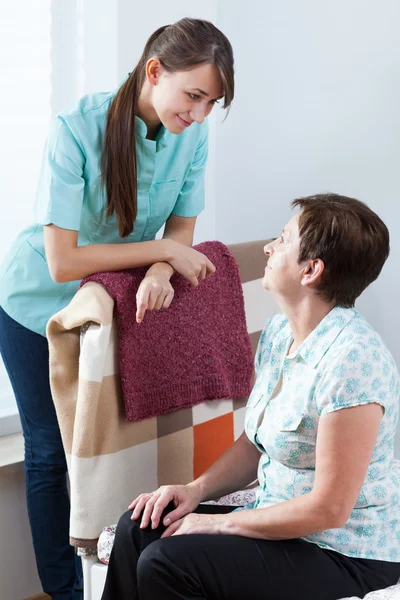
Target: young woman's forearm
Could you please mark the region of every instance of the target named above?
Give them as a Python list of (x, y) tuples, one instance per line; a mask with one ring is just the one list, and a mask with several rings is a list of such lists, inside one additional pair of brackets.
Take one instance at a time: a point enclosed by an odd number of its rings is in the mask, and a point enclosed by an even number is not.
[(70, 248), (64, 257), (58, 261), (56, 270), (52, 274), (53, 279), (60, 283), (70, 281), (80, 280), (87, 276), (97, 272), (108, 271), (116, 271), (131, 268), (148, 266), (160, 262), (168, 262), (170, 255), (168, 240), (152, 240), (154, 241), (120, 244), (99, 244), (80, 246)]
[(189, 485), (199, 491), (202, 501), (212, 500), (244, 488), (251, 483), (257, 478), (257, 469), (260, 456), (260, 452), (256, 448), (248, 439), (244, 432), (237, 441), (229, 448), (225, 452), (207, 471)]
[[(174, 228), (170, 228), (169, 229), (167, 225), (163, 236), (163, 240), (167, 240), (169, 239), (174, 241), (185, 245), (191, 247), (193, 243), (193, 229), (191, 230)], [(148, 270), (146, 274), (161, 272), (170, 279), (175, 272), (172, 266), (167, 262), (157, 262), (152, 264)]]

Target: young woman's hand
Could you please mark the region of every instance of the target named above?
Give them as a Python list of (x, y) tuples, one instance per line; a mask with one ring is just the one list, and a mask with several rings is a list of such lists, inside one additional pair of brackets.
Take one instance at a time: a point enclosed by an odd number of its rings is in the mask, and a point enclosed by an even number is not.
[(168, 241), (170, 258), (168, 260), (169, 264), (179, 273), (187, 279), (188, 279), (193, 287), (197, 287), (199, 282), (214, 273), (216, 269), (212, 262), (203, 254), (192, 248), (183, 244), (176, 242), (170, 239), (162, 241)]
[(139, 518), (143, 510), (140, 528), (146, 528), (151, 521), (152, 529), (157, 528), (160, 523), (160, 519), (163, 511), (171, 501), (176, 508), (164, 518), (163, 525), (167, 527), (184, 516), (194, 511), (202, 500), (201, 495), (197, 488), (190, 485), (172, 485), (162, 486), (152, 493), (145, 493), (141, 494), (129, 505), (128, 509), (134, 509), (131, 518), (133, 520)]
[(147, 273), (140, 285), (136, 297), (137, 304), (136, 319), (137, 323), (142, 322), (146, 310), (158, 310), (169, 307), (174, 297), (174, 290), (169, 280), (168, 276), (164, 271), (152, 271)]

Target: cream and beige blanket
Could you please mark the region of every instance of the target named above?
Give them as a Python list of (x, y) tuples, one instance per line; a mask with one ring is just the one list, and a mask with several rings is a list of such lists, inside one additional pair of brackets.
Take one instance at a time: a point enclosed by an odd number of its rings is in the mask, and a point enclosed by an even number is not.
[[(165, 483), (186, 483), (201, 474), (243, 431), (245, 398), (241, 399), (204, 402), (198, 405), (140, 421), (128, 422), (125, 417), (119, 377), (118, 356), (118, 331), (113, 315), (115, 303), (100, 284), (89, 282), (80, 289), (67, 307), (51, 318), (47, 328), (50, 356), (50, 382), (67, 459), (71, 490), (71, 509), (70, 538), (73, 546), (95, 549), (102, 527), (116, 522), (134, 497), (144, 491), (151, 491)], [(244, 295), (247, 326), (254, 350), (264, 322), (279, 309), (261, 286), (266, 259), (262, 251), (265, 240), (229, 246), (239, 265)]]

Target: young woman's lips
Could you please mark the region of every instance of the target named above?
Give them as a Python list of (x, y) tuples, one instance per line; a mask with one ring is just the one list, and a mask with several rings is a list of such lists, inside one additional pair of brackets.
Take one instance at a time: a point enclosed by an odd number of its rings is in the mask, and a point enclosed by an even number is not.
[(184, 127), (188, 127), (192, 124), (188, 122), (183, 119), (178, 115), (177, 115), (180, 122)]

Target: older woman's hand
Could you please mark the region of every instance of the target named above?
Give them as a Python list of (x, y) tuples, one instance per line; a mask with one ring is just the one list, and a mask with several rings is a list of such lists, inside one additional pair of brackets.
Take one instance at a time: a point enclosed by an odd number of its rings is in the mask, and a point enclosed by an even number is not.
[(195, 510), (202, 499), (200, 491), (194, 486), (189, 484), (187, 485), (172, 485), (162, 486), (152, 493), (145, 493), (141, 494), (129, 505), (128, 509), (133, 509), (131, 519), (135, 520), (143, 513), (140, 528), (146, 528), (151, 521), (152, 529), (157, 528), (160, 523), (161, 514), (168, 504), (172, 502), (176, 508), (164, 518), (163, 525), (167, 527), (179, 519)]
[[(221, 532), (222, 520), (228, 516), (226, 515), (212, 514), (201, 514), (191, 513), (171, 524), (161, 536), (162, 538), (177, 535), (200, 534), (220, 534)], [(228, 530), (223, 533), (229, 533), (229, 530)]]

